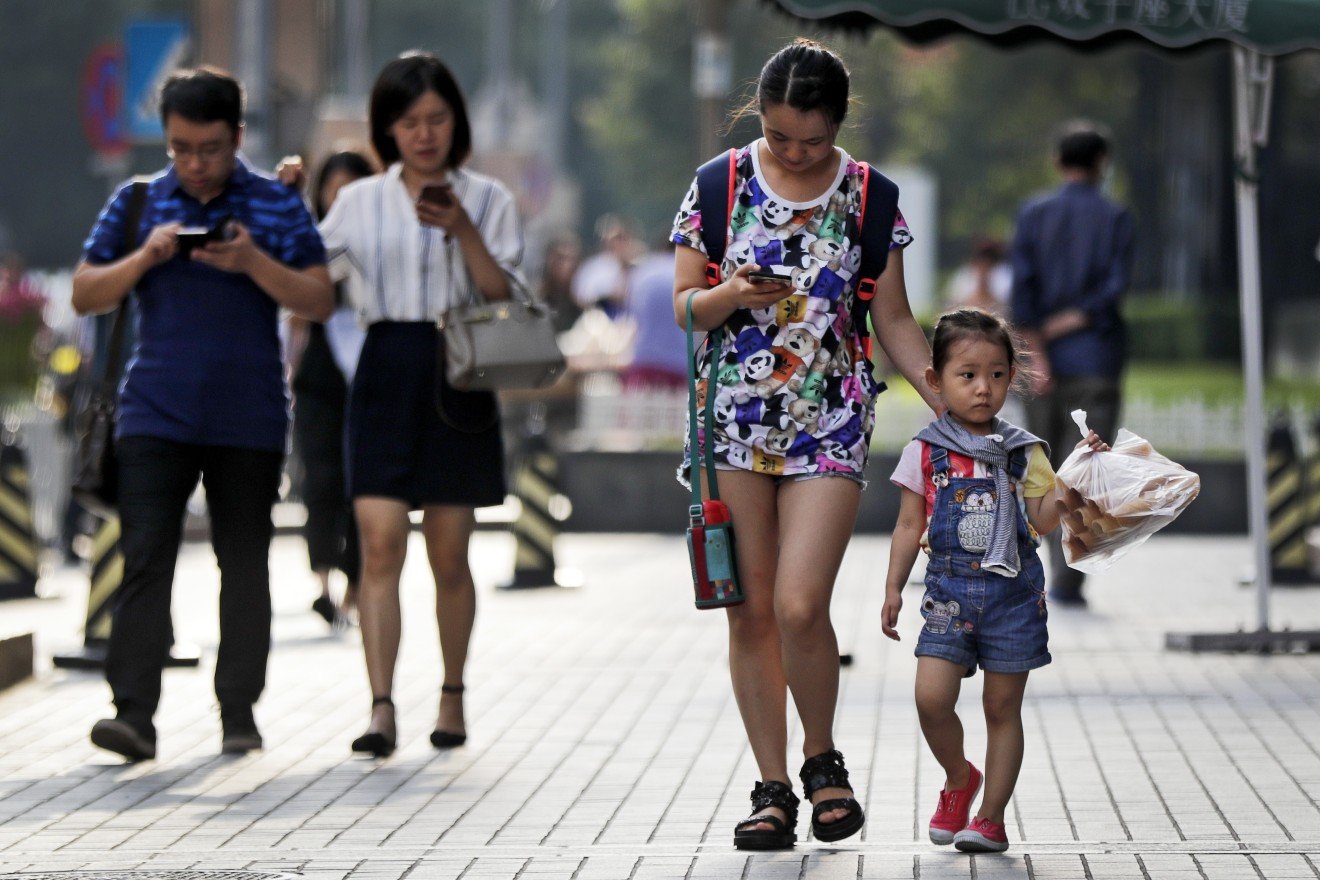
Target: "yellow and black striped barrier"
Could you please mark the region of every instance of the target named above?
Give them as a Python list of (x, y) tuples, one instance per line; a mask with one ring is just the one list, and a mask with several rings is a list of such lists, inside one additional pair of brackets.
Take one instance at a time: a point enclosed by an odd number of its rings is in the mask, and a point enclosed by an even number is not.
[(521, 459), (514, 475), (513, 493), (520, 503), (520, 510), (511, 527), (515, 540), (515, 553), (513, 579), (502, 587), (508, 589), (571, 585), (564, 582), (556, 566), (554, 547), (561, 519), (566, 518), (566, 511), (559, 509), (566, 504), (559, 490), (557, 457), (542, 432), (533, 430), (526, 437)]
[(1310, 580), (1306, 542), (1307, 520), (1306, 498), (1303, 483), (1303, 470), (1289, 422), (1285, 418), (1274, 421), (1268, 436), (1266, 453), (1268, 533), (1272, 581), (1281, 584), (1305, 583)]
[(6, 442), (0, 448), (0, 599), (35, 597), (39, 571), (39, 543), (35, 533), (30, 491), (30, 474), (26, 455), (19, 446), (11, 442)]
[[(55, 667), (73, 669), (99, 669), (104, 667), (112, 625), (112, 617), (115, 598), (122, 583), (124, 572), (124, 559), (121, 546), (121, 529), (118, 516), (108, 518), (92, 517), (97, 524), (88, 544), (87, 558), (89, 565), (89, 594), (84, 629), (84, 644), (80, 651), (53, 655), (52, 661)], [(172, 645), (165, 665), (173, 667), (193, 667), (199, 664), (200, 658), (196, 649)]]
[(88, 554), (90, 587), (84, 629), (84, 645), (80, 652), (56, 655), (52, 658), (55, 666), (62, 668), (99, 668), (103, 666), (111, 628), (112, 601), (122, 581), (124, 564), (120, 544), (120, 523), (117, 517), (102, 519), (98, 517), (96, 529), (90, 537)]
[[(1313, 541), (1320, 538), (1320, 414), (1316, 414), (1312, 425), (1311, 446), (1310, 453), (1306, 460), (1304, 485), (1306, 494), (1307, 526)], [(1314, 547), (1308, 547), (1308, 553), (1312, 554), (1310, 569), (1314, 578), (1320, 578), (1320, 560), (1314, 558)]]

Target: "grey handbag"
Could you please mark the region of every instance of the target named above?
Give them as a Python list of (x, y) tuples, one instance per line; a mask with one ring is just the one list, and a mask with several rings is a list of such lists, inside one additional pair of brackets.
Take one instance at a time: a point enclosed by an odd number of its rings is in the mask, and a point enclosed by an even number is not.
[(553, 383), (565, 370), (565, 360), (558, 347), (550, 307), (518, 298), (455, 307), (442, 314), (435, 323), (441, 337), (445, 376), (452, 387), (466, 391), (539, 388)]

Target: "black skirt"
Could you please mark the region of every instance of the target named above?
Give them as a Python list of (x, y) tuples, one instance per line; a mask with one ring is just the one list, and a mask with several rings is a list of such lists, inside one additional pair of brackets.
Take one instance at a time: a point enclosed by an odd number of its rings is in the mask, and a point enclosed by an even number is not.
[(348, 484), (351, 497), (387, 497), (405, 502), (411, 510), (433, 505), (481, 507), (501, 504), (506, 494), (503, 451), (497, 400), (490, 392), (462, 392), (450, 387), (437, 367), (439, 348), (437, 329), (432, 322), (380, 322), (370, 325), (352, 386), (348, 418)]

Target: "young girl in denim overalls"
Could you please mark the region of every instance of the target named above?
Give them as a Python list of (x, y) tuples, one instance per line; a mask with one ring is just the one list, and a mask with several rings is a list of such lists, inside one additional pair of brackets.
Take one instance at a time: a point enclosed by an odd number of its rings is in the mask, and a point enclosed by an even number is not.
[[(928, 830), (932, 842), (970, 852), (1000, 852), (1008, 848), (1003, 815), (1019, 773), (1024, 750), (1021, 706), (1029, 671), (1049, 663), (1046, 603), (1042, 565), (1036, 551), (1041, 536), (1056, 528), (1059, 518), (1057, 492), (1044, 441), (998, 417), (1019, 367), (1011, 329), (1002, 319), (972, 308), (945, 313), (937, 323), (927, 381), (948, 409), (907, 447), (891, 479), (904, 490), (893, 538), (881, 627), (895, 641), (903, 589), (919, 550), (929, 553), (921, 611), (925, 621), (918, 640), (916, 698), (923, 734), (947, 777)], [(978, 664), (985, 672), (984, 699), (988, 741), (984, 775), (964, 757), (962, 724), (955, 709), (962, 678), (973, 675)], [(1092, 431), (1079, 445), (1098, 450), (1109, 449)], [(969, 820), (971, 806), (984, 780), (986, 791), (978, 812)]]

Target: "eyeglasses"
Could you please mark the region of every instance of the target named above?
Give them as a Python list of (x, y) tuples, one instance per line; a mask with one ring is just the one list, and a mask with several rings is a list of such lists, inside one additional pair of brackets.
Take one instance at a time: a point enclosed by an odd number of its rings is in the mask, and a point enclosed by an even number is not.
[(167, 147), (166, 152), (168, 157), (177, 162), (195, 158), (206, 164), (219, 160), (232, 153), (233, 148), (231, 144), (211, 142), (195, 147), (188, 145), (171, 145)]

